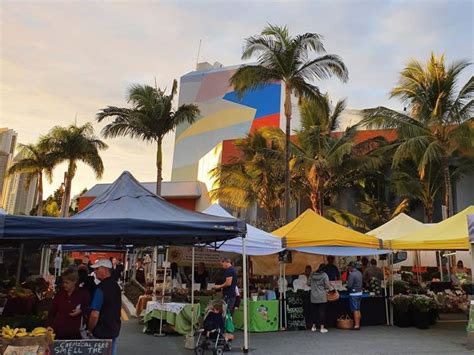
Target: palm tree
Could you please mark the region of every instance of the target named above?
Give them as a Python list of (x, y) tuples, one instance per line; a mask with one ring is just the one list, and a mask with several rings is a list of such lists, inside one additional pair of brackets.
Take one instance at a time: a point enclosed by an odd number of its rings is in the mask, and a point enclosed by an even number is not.
[(400, 98), (407, 108), (410, 114), (397, 112), (383, 107), (366, 110), (363, 124), (369, 127), (387, 128), (396, 129), (400, 143), (394, 155), (393, 162), (394, 167), (408, 158), (416, 162), (419, 176), (422, 181), (430, 166), (439, 164), (444, 183), (444, 203), (448, 218), (451, 214), (452, 188), (450, 167), (455, 159), (472, 153), (473, 147), (471, 138), (473, 127), (472, 121), (474, 110), (474, 78), (472, 77), (457, 91), (457, 83), (460, 75), (470, 64), (465, 61), (457, 61), (446, 67), (444, 55), (439, 58), (432, 54), (425, 65), (415, 60), (411, 60), (401, 73), (398, 85), (391, 91), (391, 97)]
[(65, 175), (65, 188), (63, 200), (61, 206), (61, 217), (67, 217), (69, 213), (69, 208), (71, 193), (72, 182), (77, 170), (77, 163), (80, 161), (92, 168), (98, 178), (102, 177), (104, 169), (103, 163), (98, 151), (108, 148), (105, 143), (95, 137), (93, 127), (91, 123), (87, 123), (81, 126), (72, 125), (68, 127), (57, 126), (52, 128), (48, 134), (43, 140), (43, 143), (50, 152), (52, 160), (57, 164), (67, 161), (67, 171)]
[(356, 132), (355, 126), (336, 136), (334, 132), (337, 126), (337, 122), (342, 112), (345, 108), (345, 100), (338, 101), (332, 110), (328, 94), (316, 99), (302, 99), (300, 103), (301, 128), (297, 133), (300, 149), (294, 161), (293, 171), (300, 173), (300, 178), (292, 178), (301, 182), (304, 192), (308, 195), (312, 205), (312, 209), (319, 214), (323, 214), (323, 199), (329, 194), (339, 191), (358, 178), (363, 177), (369, 172), (380, 167), (383, 161), (383, 153), (376, 149), (384, 142), (378, 138), (360, 143), (356, 143), (354, 139)]
[(131, 105), (131, 108), (122, 108), (110, 106), (100, 111), (97, 115), (97, 121), (100, 122), (107, 118), (112, 117), (114, 120), (103, 128), (102, 133), (105, 138), (114, 138), (120, 136), (128, 136), (157, 144), (156, 161), (157, 176), (156, 187), (156, 194), (161, 196), (162, 166), (162, 144), (164, 136), (175, 129), (179, 124), (187, 122), (192, 123), (199, 114), (199, 110), (197, 106), (192, 104), (184, 104), (180, 106), (175, 110), (172, 106), (174, 97), (177, 91), (177, 82), (175, 79), (169, 96), (164, 91), (147, 85), (133, 85), (129, 88), (128, 95), (128, 101)]
[(18, 173), (22, 173), (27, 174), (26, 182), (27, 188), (29, 185), (33, 177), (37, 178), (36, 185), (37, 183), (37, 207), (36, 212), (37, 216), (43, 216), (43, 176), (44, 174), (51, 184), (52, 178), (52, 170), (54, 165), (50, 155), (41, 142), (37, 144), (19, 144), (20, 152), (20, 159), (14, 162), (12, 166), (8, 169), (8, 174), (11, 175)]
[[(284, 83), (285, 88), (284, 111), (286, 119), (285, 170), (285, 222), (289, 222), (290, 190), (290, 174), (289, 170), (290, 152), (290, 125), (292, 114), (292, 93), (300, 98), (305, 97), (314, 97), (319, 95), (319, 89), (310, 81), (325, 79), (335, 75), (345, 83), (348, 79), (348, 71), (341, 58), (335, 55), (327, 54), (323, 45), (321, 35), (314, 33), (307, 33), (291, 37), (287, 27), (281, 27), (268, 24), (259, 35), (246, 38), (242, 59), (249, 59), (256, 56), (258, 61), (256, 65), (244, 65), (235, 72), (230, 81), (237, 93), (242, 94), (249, 90), (255, 90), (263, 86), (279, 81)], [(310, 53), (324, 54), (324, 55), (310, 59)]]
[(234, 208), (247, 208), (256, 203), (265, 211), (267, 223), (276, 224), (275, 209), (283, 205), (284, 177), (282, 171), (284, 148), (284, 133), (278, 128), (264, 127), (248, 135), (245, 139), (238, 140), (234, 143), (240, 152), (241, 156), (235, 158), (233, 162), (221, 165), (210, 171), (211, 175), (215, 180), (215, 188), (210, 191), (211, 198), (216, 199)]

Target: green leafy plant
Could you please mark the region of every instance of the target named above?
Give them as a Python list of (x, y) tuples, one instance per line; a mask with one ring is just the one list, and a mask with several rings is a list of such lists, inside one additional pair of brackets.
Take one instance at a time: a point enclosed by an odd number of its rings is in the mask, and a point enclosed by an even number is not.
[(403, 294), (407, 294), (409, 289), (408, 290), (408, 285), (405, 281), (399, 280), (393, 282), (393, 291), (394, 295)]
[(392, 303), (395, 311), (400, 312), (407, 312), (411, 309), (412, 305), (412, 297), (407, 295), (401, 294), (397, 295), (392, 298)]
[(411, 296), (411, 302), (414, 310), (416, 310), (422, 312), (428, 312), (433, 309), (436, 308), (436, 304), (432, 298), (424, 295), (415, 295)]

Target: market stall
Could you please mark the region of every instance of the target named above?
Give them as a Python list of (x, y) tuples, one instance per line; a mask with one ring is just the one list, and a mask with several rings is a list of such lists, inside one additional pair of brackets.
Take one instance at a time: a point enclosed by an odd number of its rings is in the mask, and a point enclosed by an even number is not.
[[(328, 220), (311, 210), (307, 210), (292, 222), (276, 230), (273, 234), (282, 238), (287, 249), (310, 254), (326, 255), (355, 256), (388, 254), (389, 250), (382, 249), (382, 242), (376, 237), (363, 234)], [(305, 322), (304, 305), (309, 298), (309, 291), (301, 290), (294, 292), (290, 290), (284, 293), (286, 297), (286, 305), (282, 316), (288, 328), (305, 328), (309, 325)], [(382, 324), (387, 321), (384, 295), (366, 293), (363, 307), (376, 308), (381, 304), (382, 310), (380, 318), (373, 321), (374, 324)], [(328, 311), (327, 324), (334, 324), (341, 312), (345, 314), (349, 300), (342, 298), (328, 307), (333, 311)], [(341, 284), (339, 290), (343, 295), (345, 287)], [(286, 263), (282, 263), (284, 275)]]
[(171, 328), (171, 330), (181, 335), (185, 335), (191, 333), (191, 325), (194, 321), (194, 330), (199, 327), (200, 306), (198, 305), (194, 306), (188, 303), (178, 303), (172, 302), (162, 303), (158, 301), (148, 301), (143, 319), (144, 323), (144, 327), (143, 332), (158, 333), (159, 321), (164, 320)]
[[(104, 193), (99, 196), (84, 210), (71, 218), (58, 218), (0, 215), (0, 245), (10, 246), (24, 244), (38, 245), (51, 243), (58, 244), (69, 244), (132, 245), (136, 246), (147, 245), (217, 245), (222, 242), (237, 237), (244, 237), (246, 232), (245, 224), (239, 220), (213, 216), (189, 211), (170, 204), (142, 187), (130, 173), (124, 172)], [(246, 266), (244, 262), (244, 293), (246, 293)], [(246, 331), (244, 337), (244, 348), (248, 348), (248, 339)], [(242, 251), (245, 256), (245, 238), (242, 238)], [(193, 305), (195, 310), (199, 310), (199, 305)], [(246, 308), (245, 300), (242, 307)]]

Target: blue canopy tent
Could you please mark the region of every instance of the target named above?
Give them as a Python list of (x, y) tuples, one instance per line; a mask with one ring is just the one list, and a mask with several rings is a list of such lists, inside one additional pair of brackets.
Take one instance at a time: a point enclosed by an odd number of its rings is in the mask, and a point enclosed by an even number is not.
[[(31, 217), (0, 214), (0, 245), (20, 245), (29, 244), (63, 244), (128, 245), (141, 246), (150, 245), (181, 246), (203, 244), (218, 246), (218, 243), (237, 237), (242, 237), (243, 250), (245, 254), (245, 241), (246, 227), (245, 222), (237, 219), (213, 216), (186, 210), (169, 203), (145, 188), (126, 170), (111, 186), (94, 200), (87, 208), (70, 218)], [(246, 297), (246, 259), (244, 253), (244, 298)], [(245, 348), (248, 348), (248, 337), (247, 326), (245, 326)], [(247, 318), (247, 300), (244, 299), (244, 320)], [(154, 259), (156, 267), (156, 255)]]
[(105, 192), (97, 197), (87, 208), (70, 218), (35, 217), (0, 214), (0, 245), (8, 245), (24, 243), (75, 244), (116, 245), (131, 244), (135, 246), (144, 245), (186, 245), (218, 243), (232, 238), (245, 236), (246, 230), (245, 222), (236, 219), (213, 216), (186, 210), (178, 207), (157, 196), (140, 185), (138, 181), (128, 172), (124, 172)]

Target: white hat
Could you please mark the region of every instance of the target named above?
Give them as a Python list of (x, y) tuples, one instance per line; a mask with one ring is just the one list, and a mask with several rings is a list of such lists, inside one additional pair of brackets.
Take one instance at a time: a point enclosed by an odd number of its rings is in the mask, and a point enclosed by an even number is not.
[(112, 262), (108, 259), (99, 259), (92, 265), (90, 266), (95, 269), (101, 267), (103, 267), (107, 268), (112, 269)]

